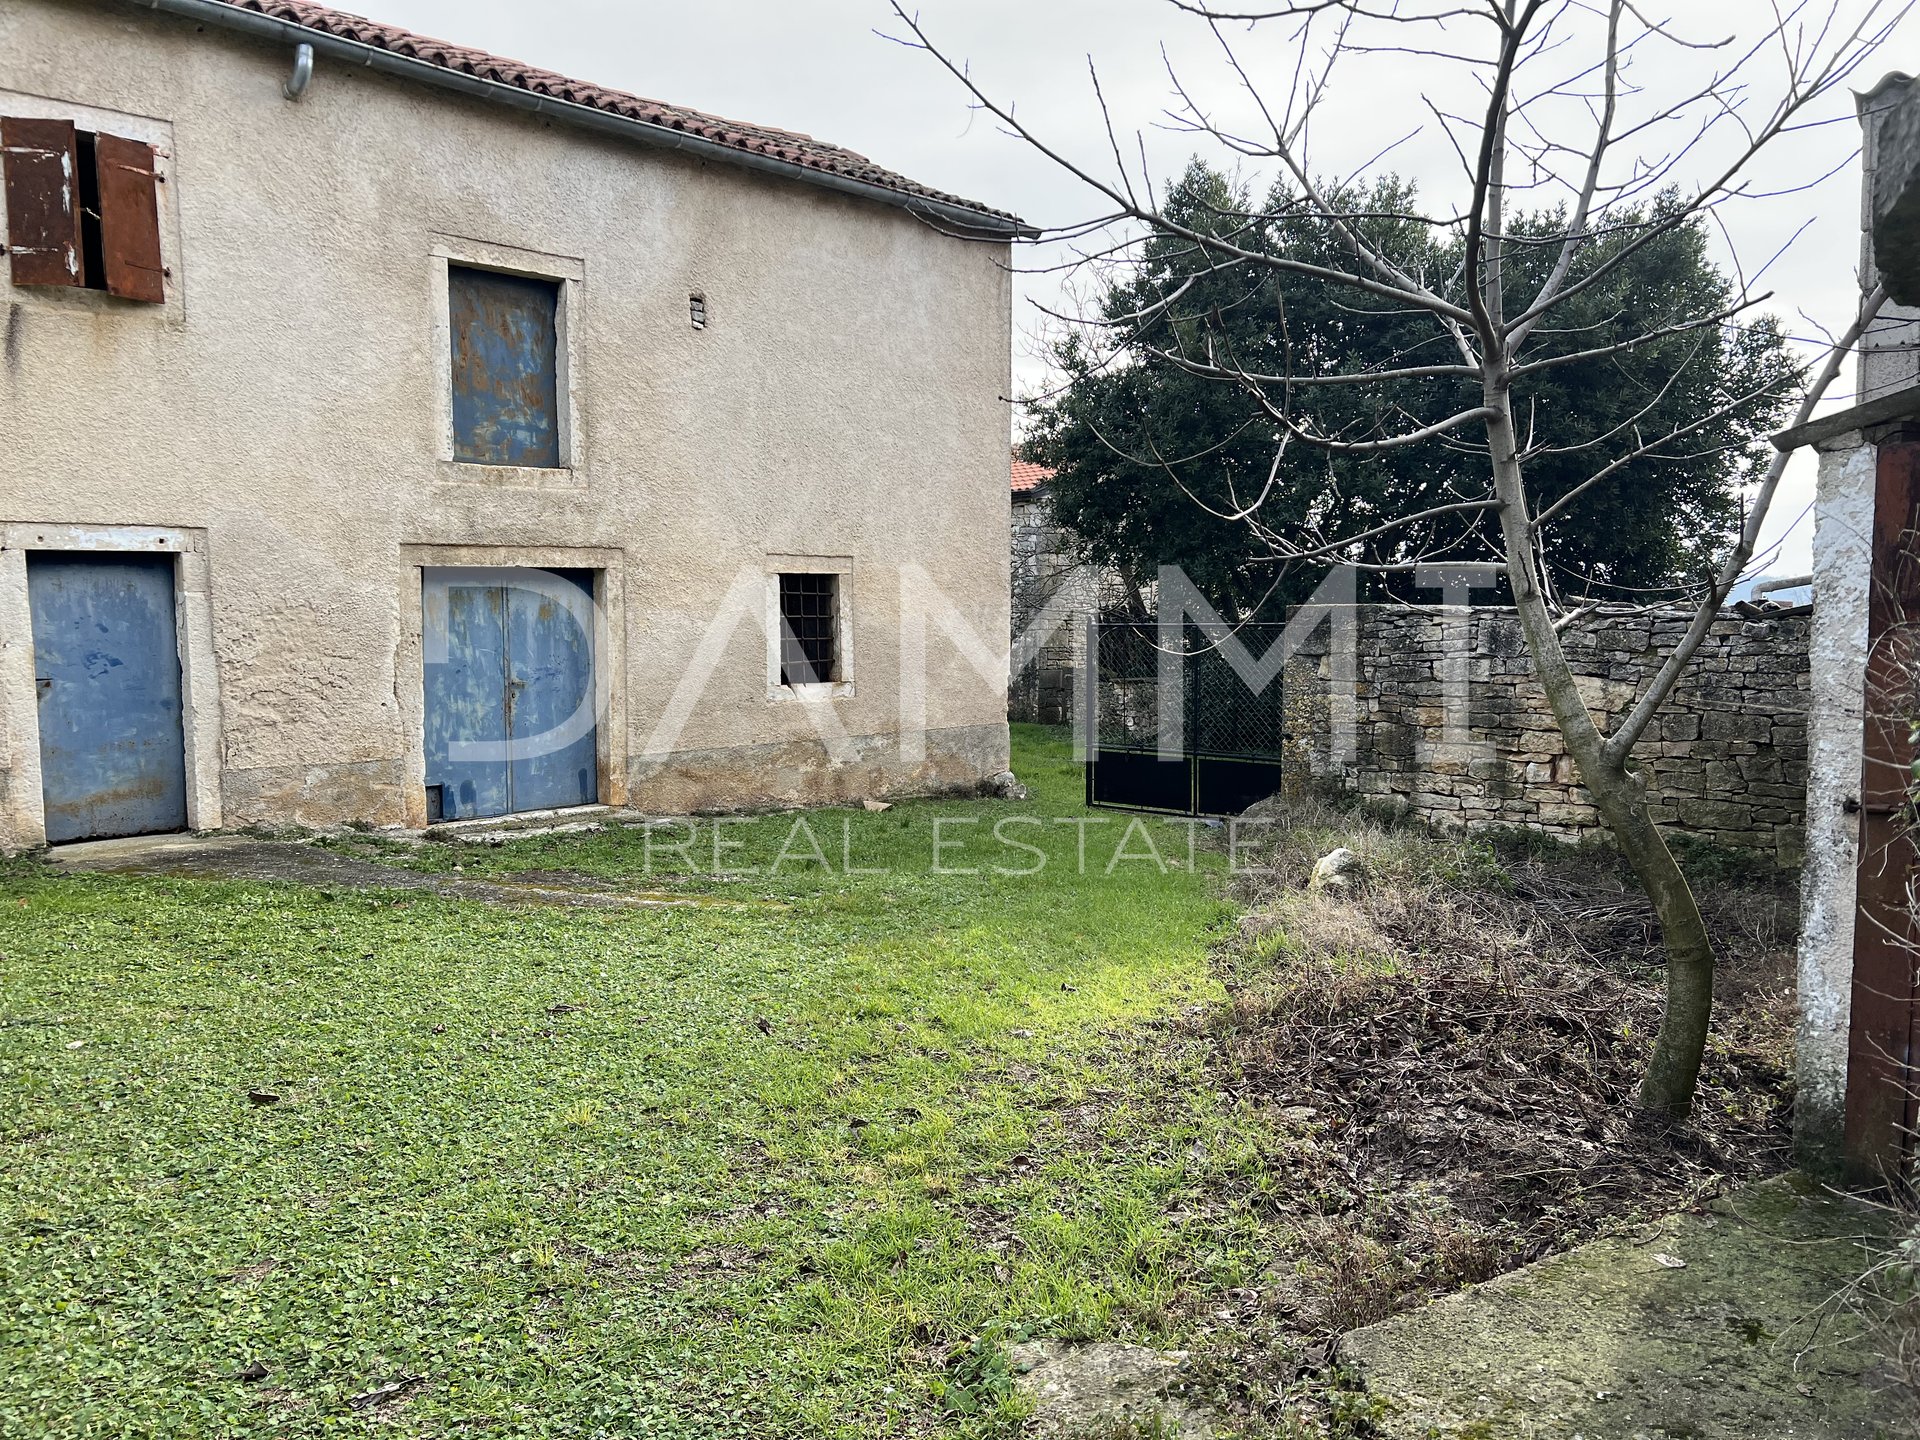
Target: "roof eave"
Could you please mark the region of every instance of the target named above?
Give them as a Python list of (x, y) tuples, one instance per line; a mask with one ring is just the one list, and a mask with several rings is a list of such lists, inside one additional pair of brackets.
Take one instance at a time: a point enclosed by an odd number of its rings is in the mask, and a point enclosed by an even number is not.
[(215, 0), (123, 0), (128, 4), (293, 45), (310, 44), (316, 52), (387, 74), (554, 118), (587, 129), (612, 134), (655, 148), (674, 150), (702, 159), (765, 173), (902, 209), (963, 239), (1034, 239), (1041, 232), (1021, 220), (746, 151), (645, 121), (519, 88)]
[(1814, 419), (1780, 432), (1772, 437), (1772, 444), (1783, 453), (1808, 446), (1821, 447), (1851, 433), (1883, 425), (1895, 424), (1920, 417), (1920, 385), (1901, 389), (1829, 415)]

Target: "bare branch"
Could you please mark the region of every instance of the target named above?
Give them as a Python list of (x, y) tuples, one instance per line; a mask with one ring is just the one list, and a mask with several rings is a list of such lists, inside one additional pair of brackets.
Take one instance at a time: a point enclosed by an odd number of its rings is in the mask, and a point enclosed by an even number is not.
[[(1722, 604), (1747, 565), (1790, 456), (1781, 451), (1775, 455), (1761, 483), (1737, 544), (1722, 566), (1710, 592), (1700, 606), (1688, 630), (1605, 745), (1612, 762), (1622, 765), (1708, 634)], [(1793, 425), (1805, 424), (1836, 378), (1845, 359), (1868, 325), (1877, 317), (1887, 298), (1885, 284), (1880, 284), (1866, 298), (1857, 317), (1829, 353), (1797, 409)]]
[[(1699, 431), (1719, 420), (1737, 413), (1747, 405), (1786, 384), (1784, 379), (1741, 395), (1652, 441), (1639, 445), (1632, 451), (1618, 457), (1593, 475), (1582, 481), (1532, 520), (1537, 529), (1572, 505), (1584, 494), (1636, 460), (1656, 456), (1662, 447)], [(1643, 415), (1655, 407), (1649, 404)]]
[[(1619, 68), (1619, 23), (1625, 0), (1610, 0), (1604, 71), (1604, 103), (1587, 170), (1559, 257), (1532, 305), (1536, 321), (1563, 286), (1578, 253), (1587, 241), (1587, 226), (1604, 161), (1607, 156), (1617, 109)], [(1524, 343), (1534, 321), (1516, 326), (1509, 335), (1509, 345), (1514, 352)]]
[(1461, 378), (1479, 380), (1483, 374), (1479, 367), (1460, 364), (1440, 364), (1383, 370), (1366, 370), (1318, 375), (1273, 375), (1204, 363), (1159, 347), (1146, 346), (1144, 351), (1169, 362), (1198, 377), (1240, 382), (1248, 381), (1297, 388), (1309, 388), (1366, 385), (1417, 378)]
[(1867, 28), (1882, 6), (1877, 0), (1841, 46), (1809, 77), (1797, 62), (1792, 70), (1788, 93), (1757, 131), (1745, 126), (1727, 100), (1721, 97), (1723, 112), (1742, 124), (1748, 136), (1746, 145), (1693, 197), (1663, 216), (1664, 223), (1615, 251), (1589, 273), (1563, 287), (1556, 295), (1539, 299), (1507, 327), (1508, 337), (1530, 325), (1543, 312), (1602, 281), (1658, 236), (1682, 224), (1703, 209), (1718, 195), (1741, 193), (1733, 185), (1752, 160), (1778, 135), (1792, 118), (1843, 80), (1887, 35), (1897, 21), (1888, 21), (1870, 35)]
[(1145, 208), (1124, 192), (1097, 177), (1047, 143), (1015, 117), (1012, 110), (993, 101), (964, 68), (956, 64), (930, 42), (918, 21), (905, 10), (900, 0), (888, 0), (896, 16), (916, 36), (914, 46), (929, 53), (974, 96), (978, 104), (1051, 161), (1111, 201), (1121, 216), (1144, 223), (1159, 232), (1180, 237), (1215, 253), (1279, 271), (1321, 279), (1415, 305), (1448, 319), (1465, 322), (1471, 319), (1469, 312), (1420, 287), (1386, 282), (1338, 270), (1253, 251), (1170, 220), (1162, 212)]
[[(1369, 529), (1324, 542), (1310, 548), (1288, 548), (1270, 557), (1263, 557), (1263, 563), (1288, 562), (1321, 559), (1349, 559), (1347, 552), (1368, 541), (1401, 531), (1430, 520), (1452, 515), (1487, 512), (1499, 508), (1500, 501), (1490, 496), (1480, 499), (1446, 503), (1394, 518)], [(1399, 566), (1380, 566), (1370, 568), (1404, 568)]]
[(1739, 303), (1712, 314), (1642, 332), (1627, 340), (1603, 346), (1561, 354), (1511, 368), (1509, 375), (1515, 382), (1537, 373), (1571, 363), (1599, 358), (1630, 351), (1660, 340), (1721, 324), (1773, 297), (1771, 292), (1744, 300)]

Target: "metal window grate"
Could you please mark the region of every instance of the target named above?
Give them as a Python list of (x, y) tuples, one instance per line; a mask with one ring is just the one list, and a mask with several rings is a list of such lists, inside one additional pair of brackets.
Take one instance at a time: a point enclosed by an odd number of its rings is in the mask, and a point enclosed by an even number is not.
[(836, 679), (837, 666), (838, 576), (831, 574), (782, 574), (779, 578), (782, 629), (781, 642), (781, 682), (788, 686), (825, 683)]

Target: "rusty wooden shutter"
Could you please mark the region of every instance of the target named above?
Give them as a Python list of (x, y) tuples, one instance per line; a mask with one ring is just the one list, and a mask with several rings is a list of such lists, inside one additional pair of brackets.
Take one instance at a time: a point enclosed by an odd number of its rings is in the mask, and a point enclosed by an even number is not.
[(12, 281), (17, 285), (83, 286), (80, 207), (77, 190), (77, 151), (75, 125), (67, 121), (0, 117), (0, 153), (4, 158), (4, 185)]
[(152, 145), (102, 133), (95, 140), (100, 202), (101, 240), (107, 289), (116, 296), (157, 304), (165, 300), (160, 240), (155, 153)]

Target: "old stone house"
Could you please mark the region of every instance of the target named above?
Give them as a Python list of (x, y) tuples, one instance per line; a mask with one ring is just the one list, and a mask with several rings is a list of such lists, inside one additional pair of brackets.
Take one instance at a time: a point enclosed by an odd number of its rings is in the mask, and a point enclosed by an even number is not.
[(403, 824), (600, 802), (670, 809), (839, 798), (969, 783), (1007, 767), (1008, 516), (1005, 495), (1012, 216), (919, 185), (841, 147), (619, 93), (295, 0), (8, 0), (0, 8), (0, 121), (7, 257), (0, 267), (0, 846), (247, 822)]

